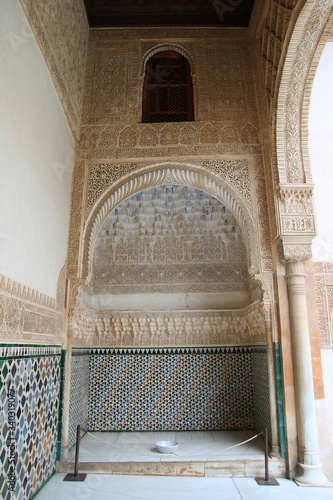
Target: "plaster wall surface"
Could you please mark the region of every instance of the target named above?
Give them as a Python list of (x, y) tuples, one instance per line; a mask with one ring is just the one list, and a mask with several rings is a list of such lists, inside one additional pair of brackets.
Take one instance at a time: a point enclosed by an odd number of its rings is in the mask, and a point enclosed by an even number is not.
[(313, 243), (313, 256), (315, 260), (333, 262), (333, 234), (331, 218), (333, 210), (333, 200), (332, 196), (333, 180), (332, 160), (333, 156), (333, 124), (332, 120), (333, 102), (333, 42), (328, 42), (325, 46), (317, 69), (312, 90), (310, 105), (309, 120), (309, 144), (311, 168), (315, 185), (315, 198), (318, 228), (318, 236)]
[(18, 0), (2, 0), (0, 7), (1, 27), (0, 35), (1, 39), (0, 122), (0, 161), (1, 175), (0, 198), (0, 245), (1, 251), (0, 272), (12, 279), (55, 298), (58, 277), (65, 260), (68, 227), (69, 207), (74, 142), (62, 107), (53, 84), (45, 62)]

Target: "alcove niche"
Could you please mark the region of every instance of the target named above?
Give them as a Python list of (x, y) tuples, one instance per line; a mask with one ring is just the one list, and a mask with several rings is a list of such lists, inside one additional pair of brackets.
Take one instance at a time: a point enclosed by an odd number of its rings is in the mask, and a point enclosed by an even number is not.
[[(99, 229), (91, 256), (91, 274), (89, 283), (82, 291), (80, 305), (76, 308), (72, 323), (75, 340), (91, 349), (74, 353), (73, 364), (89, 374), (85, 390), (88, 397), (83, 424), (91, 431), (125, 431), (251, 429), (260, 430), (270, 422), (264, 319), (261, 291), (248, 274), (249, 261), (240, 226), (230, 208), (206, 192), (188, 185), (166, 184), (146, 189), (131, 196), (113, 208)], [(74, 374), (71, 395), (71, 407), (80, 406), (74, 381), (81, 379)], [(74, 439), (75, 429), (73, 425), (70, 432)]]
[(122, 346), (187, 345), (248, 345), (263, 338), (264, 332), (260, 299), (261, 291), (252, 281), (248, 272), (248, 257), (241, 230), (236, 218), (227, 206), (202, 190), (184, 185), (170, 184), (150, 188), (135, 194), (120, 203), (106, 218), (97, 235), (92, 256), (92, 272), (89, 284), (82, 292), (80, 310), (74, 328), (79, 335), (83, 327), (93, 344)]

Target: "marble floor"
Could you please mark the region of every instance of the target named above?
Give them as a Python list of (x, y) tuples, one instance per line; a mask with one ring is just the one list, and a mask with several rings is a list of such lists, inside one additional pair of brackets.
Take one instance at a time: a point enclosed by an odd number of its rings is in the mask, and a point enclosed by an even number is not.
[(278, 479), (280, 486), (259, 486), (252, 478), (219, 478), (139, 476), (103, 475), (89, 474), (83, 483), (75, 483), (63, 482), (64, 474), (55, 474), (37, 495), (36, 500), (143, 500), (296, 500), (300, 499), (309, 500), (332, 500), (333, 492), (332, 488), (300, 488), (293, 482), (286, 479)]
[[(264, 440), (260, 437), (235, 448), (229, 448), (245, 441), (256, 435), (256, 431), (250, 430), (240, 430), (238, 431), (218, 431), (156, 432), (94, 432), (84, 435), (80, 442), (80, 462), (163, 462), (178, 461), (214, 461), (222, 459), (245, 458), (251, 458), (264, 457)], [(179, 445), (177, 452), (171, 455), (161, 454), (155, 446), (156, 441), (177, 441)], [(71, 451), (71, 458), (74, 462), (75, 450), (74, 447)]]

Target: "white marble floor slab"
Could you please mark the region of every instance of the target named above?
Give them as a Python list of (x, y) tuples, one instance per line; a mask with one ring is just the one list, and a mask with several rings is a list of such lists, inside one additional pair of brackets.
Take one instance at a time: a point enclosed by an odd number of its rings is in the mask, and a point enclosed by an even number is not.
[(134, 476), (88, 475), (85, 481), (81, 483), (62, 482), (65, 474), (55, 474), (36, 496), (36, 500), (137, 500), (281, 500), (333, 500), (333, 490), (329, 488), (300, 488), (293, 482), (286, 479), (279, 479), (280, 486), (258, 486), (254, 479), (209, 478)]
[[(150, 461), (154, 462), (177, 461), (214, 461), (224, 459), (239, 458), (243, 456), (247, 458), (264, 457), (264, 441), (261, 437), (237, 447), (229, 449), (235, 445), (241, 443), (256, 435), (256, 431), (244, 430), (244, 431), (168, 432), (126, 432), (115, 433), (95, 432), (87, 434), (80, 440), (80, 462), (145, 462)], [(179, 446), (176, 454), (168, 455), (159, 453), (154, 444), (158, 441), (177, 441)], [(71, 458), (74, 462), (75, 449), (71, 449)]]

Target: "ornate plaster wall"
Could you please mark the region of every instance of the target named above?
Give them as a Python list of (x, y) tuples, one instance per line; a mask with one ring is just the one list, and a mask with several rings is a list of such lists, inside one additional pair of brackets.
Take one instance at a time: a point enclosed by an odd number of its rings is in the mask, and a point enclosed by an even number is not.
[[(258, 112), (249, 42), (244, 29), (227, 30), (183, 29), (94, 30), (90, 32), (81, 138), (77, 149), (72, 193), (70, 234), (67, 271), (69, 279), (69, 308), (77, 308), (82, 287), (81, 307), (71, 314), (71, 324), (75, 331), (79, 316), (90, 317), (111, 309), (118, 311), (126, 309), (124, 302), (128, 299), (128, 309), (152, 309), (141, 305), (147, 292), (160, 293), (161, 300), (169, 293), (188, 294), (186, 282), (191, 261), (185, 255), (182, 262), (173, 263), (172, 269), (185, 273), (181, 281), (172, 274), (166, 278), (169, 284), (163, 288), (162, 281), (146, 277), (153, 268), (161, 273), (172, 268), (165, 263), (139, 261), (142, 275), (136, 284), (123, 276), (135, 269), (135, 262), (113, 265), (102, 269), (110, 249), (104, 248), (101, 236), (108, 223), (107, 218), (131, 195), (139, 196), (144, 189), (155, 189), (162, 185), (182, 185), (201, 190), (205, 195), (216, 198), (229, 214), (241, 242), (243, 258), (234, 280), (230, 274), (229, 284), (217, 285), (208, 280), (208, 261), (200, 281), (191, 292), (219, 294), (219, 300), (215, 302), (213, 308), (247, 307), (250, 302), (259, 298), (262, 292), (252, 292), (259, 285), (253, 281), (258, 276), (267, 301), (272, 298), (272, 274), (273, 268), (262, 150), (258, 133)], [(174, 49), (185, 55), (190, 62), (195, 96), (195, 122), (141, 124), (142, 85), (145, 65), (151, 54), (164, 49)], [(213, 302), (205, 302), (204, 308), (189, 299), (183, 305), (195, 309), (211, 308)], [(223, 302), (223, 293), (230, 294), (238, 292), (238, 299)], [(109, 341), (95, 336), (93, 342), (90, 334), (88, 344)], [(80, 327), (81, 339), (76, 338), (75, 345), (84, 345), (84, 336)], [(220, 271), (225, 277), (226, 263), (219, 260)], [(171, 302), (168, 309), (174, 311), (182, 307)], [(193, 328), (185, 343), (193, 342)], [(105, 295), (112, 292), (112, 300), (108, 305)], [(96, 247), (96, 266), (93, 270), (93, 253)], [(92, 307), (97, 311), (87, 313), (82, 310)], [(119, 242), (114, 240), (111, 244), (119, 249)], [(128, 238), (123, 244), (123, 252), (129, 243)], [(127, 296), (132, 286), (132, 299)], [(168, 321), (161, 316), (161, 324)], [(242, 283), (238, 285), (240, 274)]]

